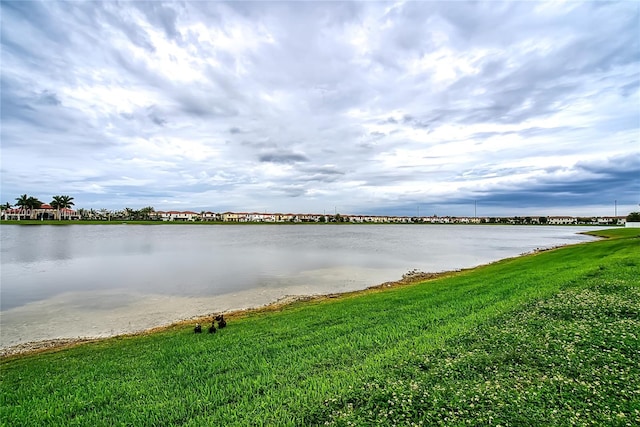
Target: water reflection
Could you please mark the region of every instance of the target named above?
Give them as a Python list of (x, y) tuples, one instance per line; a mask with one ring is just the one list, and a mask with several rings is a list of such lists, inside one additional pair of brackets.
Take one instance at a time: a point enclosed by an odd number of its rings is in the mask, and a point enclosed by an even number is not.
[(49, 259), (58, 261), (62, 260), (71, 259), (72, 253), (69, 247), (71, 237), (66, 233), (59, 233), (52, 235), (48, 233), (38, 234), (40, 233), (33, 233), (33, 227), (16, 227), (16, 241), (21, 243), (18, 245), (12, 245), (12, 249), (16, 253), (18, 262), (28, 263), (37, 261), (41, 259)]

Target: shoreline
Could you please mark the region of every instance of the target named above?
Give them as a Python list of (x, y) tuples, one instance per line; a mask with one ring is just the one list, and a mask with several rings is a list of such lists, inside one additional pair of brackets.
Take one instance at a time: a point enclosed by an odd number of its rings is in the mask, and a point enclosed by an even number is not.
[[(358, 290), (335, 293), (299, 295), (286, 295), (266, 304), (245, 308), (233, 309), (205, 314), (179, 320), (169, 323), (138, 331), (125, 333), (117, 333), (110, 336), (57, 338), (25, 342), (0, 348), (0, 360), (3, 359), (61, 350), (92, 342), (99, 342), (116, 338), (141, 336), (194, 324), (210, 322), (213, 317), (218, 314), (224, 314), (227, 319), (237, 319), (248, 315), (257, 313), (278, 311), (288, 306), (299, 302), (316, 301), (349, 297), (372, 292), (377, 292), (394, 287), (412, 285), (489, 265), (494, 263), (490, 263), (466, 269), (459, 269), (434, 273), (430, 273), (412, 270), (402, 275), (401, 279), (394, 281), (389, 281)], [(533, 254), (539, 252), (534, 250)], [(523, 256), (532, 254), (521, 254)]]
[[(210, 322), (213, 317), (218, 314), (223, 314), (229, 319), (237, 319), (255, 313), (279, 311), (292, 304), (309, 301), (320, 301), (338, 298), (346, 298), (373, 292), (379, 292), (389, 288), (419, 284), (432, 280), (474, 270), (503, 261), (531, 256), (565, 247), (584, 244), (590, 242), (580, 242), (539, 248), (513, 256), (466, 268), (447, 270), (439, 272), (424, 272), (414, 269), (404, 273), (399, 280), (385, 282), (360, 289), (341, 292), (291, 295), (285, 295), (265, 304), (218, 311), (186, 318), (132, 332), (115, 333), (104, 336), (89, 336), (67, 337), (30, 341), (7, 346), (0, 349), (0, 360), (10, 358), (61, 350), (92, 342), (99, 342), (115, 338), (142, 336), (175, 328), (184, 327), (198, 322), (203, 323)], [(582, 232), (581, 234), (590, 235), (596, 241), (606, 237), (596, 235), (589, 232)]]

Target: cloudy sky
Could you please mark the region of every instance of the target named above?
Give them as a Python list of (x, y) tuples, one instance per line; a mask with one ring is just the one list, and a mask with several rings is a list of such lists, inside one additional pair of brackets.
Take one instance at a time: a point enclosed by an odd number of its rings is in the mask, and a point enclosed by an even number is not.
[(308, 212), (420, 215), (473, 215), (476, 202), (478, 215), (613, 215), (616, 202), (621, 215), (640, 208), (640, 2), (310, 2), (113, 2), (1, 1), (1, 202), (12, 202), (24, 192), (48, 203), (55, 194), (75, 196), (76, 207), (117, 209), (153, 206), (157, 210)]

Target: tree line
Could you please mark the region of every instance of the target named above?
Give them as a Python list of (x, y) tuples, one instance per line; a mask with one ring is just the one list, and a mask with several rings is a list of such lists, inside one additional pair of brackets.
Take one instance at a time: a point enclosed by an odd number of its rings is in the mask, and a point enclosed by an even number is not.
[[(44, 203), (36, 197), (31, 196), (24, 194), (17, 198), (14, 206), (21, 209), (28, 210), (40, 209)], [(58, 211), (71, 208), (74, 204), (74, 197), (66, 195), (54, 195), (51, 202), (49, 204), (52, 208)], [(3, 210), (12, 208), (11, 204), (8, 202), (1, 206)], [(61, 219), (60, 214), (59, 217)]]
[[(81, 208), (77, 210), (78, 215), (83, 219), (92, 219), (105, 220), (114, 219), (137, 220), (145, 220), (158, 219), (154, 217), (155, 210), (151, 205), (138, 210), (127, 207), (120, 211), (109, 211), (105, 209), (98, 210)], [(512, 218), (500, 217), (483, 218), (481, 222), (494, 223), (506, 223), (529, 224), (536, 222), (540, 224), (546, 224), (548, 221), (547, 217), (531, 218), (533, 217), (516, 217)], [(24, 194), (16, 198), (14, 206), (23, 209), (39, 209), (44, 203), (35, 197)], [(56, 210), (71, 209), (74, 204), (74, 197), (66, 195), (54, 195), (49, 205)], [(349, 222), (346, 217), (337, 214), (334, 216), (322, 216), (319, 222)], [(629, 222), (640, 222), (640, 212), (632, 212), (625, 218)], [(586, 224), (592, 222), (593, 218), (577, 218), (577, 222)], [(8, 202), (0, 206), (2, 210), (11, 209), (12, 205)], [(419, 222), (419, 218), (412, 218), (413, 222)]]
[[(39, 209), (44, 203), (37, 198), (26, 194), (24, 194), (16, 198), (14, 206), (23, 209)], [(74, 204), (74, 197), (66, 195), (54, 195), (49, 205), (55, 209), (70, 209)], [(8, 202), (2, 205), (2, 209), (9, 209), (13, 206)]]

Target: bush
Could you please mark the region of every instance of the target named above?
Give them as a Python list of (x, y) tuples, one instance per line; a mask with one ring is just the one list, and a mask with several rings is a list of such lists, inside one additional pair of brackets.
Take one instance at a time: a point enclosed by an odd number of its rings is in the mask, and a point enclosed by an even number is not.
[(627, 222), (640, 222), (640, 212), (633, 212), (629, 214), (626, 219)]

